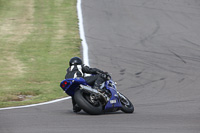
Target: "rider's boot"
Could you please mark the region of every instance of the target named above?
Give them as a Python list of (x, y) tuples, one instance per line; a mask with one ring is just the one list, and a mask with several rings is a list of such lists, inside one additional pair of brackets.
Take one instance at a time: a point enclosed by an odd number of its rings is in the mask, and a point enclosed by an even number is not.
[(81, 108), (76, 104), (77, 105), (73, 105), (73, 112), (75, 112), (76, 113), (81, 111)]
[(72, 99), (73, 111), (74, 112), (76, 113), (81, 111), (81, 109), (76, 103), (74, 99), (74, 97), (72, 97)]

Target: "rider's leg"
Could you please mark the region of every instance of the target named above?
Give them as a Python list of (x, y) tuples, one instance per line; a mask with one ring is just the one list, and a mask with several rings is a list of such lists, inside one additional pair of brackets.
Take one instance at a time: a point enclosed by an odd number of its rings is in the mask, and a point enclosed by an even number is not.
[(89, 76), (84, 78), (89, 85), (93, 86), (93, 88), (97, 90), (101, 90), (101, 87), (100, 89), (101, 84), (105, 81), (100, 75), (91, 75), (93, 76)]

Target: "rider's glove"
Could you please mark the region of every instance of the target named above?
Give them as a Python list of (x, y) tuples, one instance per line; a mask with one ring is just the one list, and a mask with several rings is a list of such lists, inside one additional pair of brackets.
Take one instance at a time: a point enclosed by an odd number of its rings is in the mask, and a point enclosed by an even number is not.
[(107, 74), (107, 80), (110, 80), (111, 78), (110, 74)]
[(99, 75), (104, 79), (106, 79), (107, 75), (106, 77), (106, 74), (100, 73)]
[(107, 73), (109, 72), (103, 72), (105, 73), (100, 73), (100, 76), (106, 80), (110, 80), (111, 78), (111, 76)]

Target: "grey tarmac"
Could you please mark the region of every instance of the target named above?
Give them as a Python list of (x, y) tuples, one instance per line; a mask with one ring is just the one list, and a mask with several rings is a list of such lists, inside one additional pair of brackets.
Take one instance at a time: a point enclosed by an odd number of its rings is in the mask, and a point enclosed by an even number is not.
[(84, 27), (87, 41), (89, 48), (89, 58), (91, 67), (97, 67), (111, 73), (113, 78), (118, 84), (118, 90), (129, 98), (135, 106), (135, 112), (132, 114), (126, 114), (121, 112), (111, 113), (95, 116), (90, 116), (83, 112), (76, 114), (72, 112), (71, 100), (67, 100), (52, 104), (21, 109), (17, 109), (0, 111), (0, 133), (101, 133), (200, 133), (200, 35), (200, 0), (83, 0), (82, 4)]

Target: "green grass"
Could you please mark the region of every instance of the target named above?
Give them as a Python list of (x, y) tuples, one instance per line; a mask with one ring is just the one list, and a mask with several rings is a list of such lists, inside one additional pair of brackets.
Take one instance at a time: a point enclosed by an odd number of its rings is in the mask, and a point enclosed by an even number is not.
[(60, 83), (64, 78), (69, 59), (74, 56), (80, 56), (80, 42), (78, 30), (78, 22), (76, 8), (76, 0), (4, 0), (0, 0), (0, 73), (0, 107), (16, 106), (30, 104), (47, 101), (66, 96), (59, 86)]

